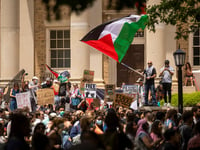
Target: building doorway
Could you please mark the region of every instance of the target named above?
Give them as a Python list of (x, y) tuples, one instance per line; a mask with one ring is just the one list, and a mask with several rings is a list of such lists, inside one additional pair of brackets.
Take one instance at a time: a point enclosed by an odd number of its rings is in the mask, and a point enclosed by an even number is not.
[[(134, 69), (138, 70), (139, 72), (143, 72), (144, 68), (144, 44), (133, 44), (135, 45), (131, 45), (128, 50), (127, 53), (123, 59), (122, 62), (127, 65), (133, 68)], [(117, 86), (120, 87), (123, 82), (128, 85), (135, 84), (138, 78), (143, 76), (138, 74), (124, 66), (119, 63), (117, 65)]]

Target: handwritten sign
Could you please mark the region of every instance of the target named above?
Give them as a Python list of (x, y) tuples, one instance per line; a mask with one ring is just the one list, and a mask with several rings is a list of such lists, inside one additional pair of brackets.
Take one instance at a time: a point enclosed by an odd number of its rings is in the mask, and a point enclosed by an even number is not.
[(17, 108), (21, 108), (28, 107), (30, 111), (32, 111), (31, 107), (30, 98), (30, 92), (26, 92), (22, 93), (16, 94)]
[(94, 71), (88, 70), (84, 70), (83, 77), (83, 82), (88, 83), (92, 83), (94, 78)]
[(106, 84), (105, 87), (105, 97), (108, 103), (109, 102), (113, 102), (115, 98), (115, 85), (113, 84)]
[(36, 94), (37, 92), (37, 101), (38, 105), (55, 104), (54, 103), (54, 94), (53, 89), (52, 89), (44, 88), (46, 89), (41, 89), (37, 90)]
[(122, 106), (128, 108), (129, 108), (132, 102), (134, 101), (133, 98), (127, 95), (123, 94), (116, 94), (116, 97), (114, 102), (114, 106), (118, 106), (116, 105)]

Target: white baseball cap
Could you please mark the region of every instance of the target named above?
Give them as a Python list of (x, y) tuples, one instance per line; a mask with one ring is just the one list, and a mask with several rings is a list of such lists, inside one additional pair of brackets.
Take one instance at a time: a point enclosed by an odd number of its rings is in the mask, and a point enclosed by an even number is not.
[(38, 80), (38, 78), (39, 77), (33, 76), (32, 80)]

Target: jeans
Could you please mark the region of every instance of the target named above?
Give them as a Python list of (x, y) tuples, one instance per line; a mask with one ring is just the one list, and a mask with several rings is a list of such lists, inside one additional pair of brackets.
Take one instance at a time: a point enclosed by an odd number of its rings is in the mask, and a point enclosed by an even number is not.
[(148, 100), (149, 90), (151, 91), (152, 101), (153, 104), (157, 105), (155, 92), (155, 88), (154, 84), (145, 84), (145, 104), (148, 104)]
[(17, 109), (17, 104), (16, 100), (12, 99), (11, 98), (10, 105), (10, 110), (13, 111), (16, 109)]

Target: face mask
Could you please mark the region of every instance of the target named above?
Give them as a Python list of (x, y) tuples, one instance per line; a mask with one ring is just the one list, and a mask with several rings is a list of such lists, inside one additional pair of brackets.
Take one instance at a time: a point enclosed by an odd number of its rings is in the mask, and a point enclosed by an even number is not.
[(35, 80), (35, 84), (39, 83), (38, 82), (38, 80)]
[(60, 114), (60, 116), (63, 116), (64, 115), (64, 111), (61, 111)]
[(101, 125), (102, 125), (102, 120), (96, 120), (96, 124)]

